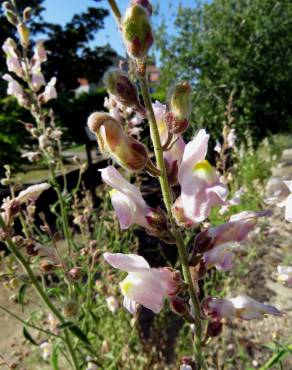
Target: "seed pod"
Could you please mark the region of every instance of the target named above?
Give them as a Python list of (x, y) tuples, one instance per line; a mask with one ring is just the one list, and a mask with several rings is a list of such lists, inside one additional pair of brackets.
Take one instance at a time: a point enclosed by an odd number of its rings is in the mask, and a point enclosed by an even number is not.
[(139, 100), (138, 93), (136, 86), (122, 70), (117, 68), (110, 68), (104, 75), (103, 80), (106, 87), (109, 92), (110, 93), (115, 96), (117, 100), (125, 106), (134, 108), (137, 111), (145, 115), (145, 110), (142, 106)]
[(88, 126), (91, 131), (96, 134), (100, 151), (104, 154), (111, 156), (119, 164), (130, 171), (136, 172), (144, 169), (148, 161), (148, 153), (146, 148), (143, 144), (126, 134), (122, 127), (113, 117), (108, 114), (100, 112), (97, 112), (90, 115), (88, 119)]
[(169, 101), (169, 111), (166, 115), (166, 121), (168, 128), (169, 132), (173, 134), (181, 134), (188, 128), (189, 122), (188, 120), (191, 112), (191, 95), (192, 91), (191, 86), (188, 82), (183, 82), (175, 85), (171, 90)]
[(144, 59), (153, 43), (153, 36), (152, 29), (148, 15), (145, 9), (141, 6), (136, 4), (132, 4), (127, 10), (124, 18), (122, 22), (122, 31), (125, 41), (128, 53), (133, 57), (137, 59)]

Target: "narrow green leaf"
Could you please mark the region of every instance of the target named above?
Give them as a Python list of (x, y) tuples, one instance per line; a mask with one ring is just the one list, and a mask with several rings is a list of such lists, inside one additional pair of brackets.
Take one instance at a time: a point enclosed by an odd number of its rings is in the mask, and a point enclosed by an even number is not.
[(52, 353), (51, 358), (51, 365), (53, 370), (60, 370), (58, 363), (58, 348), (59, 347), (55, 346)]
[(87, 344), (91, 344), (90, 343), (85, 333), (78, 327), (74, 324), (71, 326), (69, 326), (69, 330), (77, 337), (82, 341)]
[(23, 308), (24, 304), (24, 301), (26, 290), (28, 286), (27, 284), (22, 284), (20, 288), (18, 294), (18, 301), (22, 306), (22, 312), (24, 308), (24, 306)]
[(23, 330), (23, 334), (26, 339), (31, 343), (37, 346), (38, 346), (38, 344), (33, 338), (24, 325)]

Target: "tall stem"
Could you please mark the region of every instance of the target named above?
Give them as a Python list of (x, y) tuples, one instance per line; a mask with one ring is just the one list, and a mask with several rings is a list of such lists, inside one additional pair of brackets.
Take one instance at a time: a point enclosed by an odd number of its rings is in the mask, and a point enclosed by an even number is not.
[[(147, 110), (150, 127), (151, 138), (153, 143), (157, 166), (160, 171), (159, 179), (164, 202), (170, 222), (173, 234), (175, 238), (180, 260), (182, 267), (183, 276), (188, 285), (188, 289), (191, 301), (194, 308), (195, 315), (194, 319), (195, 325), (195, 333), (194, 348), (197, 365), (198, 370), (206, 368), (205, 366), (202, 354), (202, 328), (200, 304), (191, 275), (188, 260), (188, 255), (181, 232), (177, 227), (173, 217), (171, 208), (173, 201), (171, 188), (168, 181), (167, 173), (163, 156), (163, 151), (157, 124), (152, 105), (147, 79), (146, 68), (146, 64), (137, 65), (137, 71), (144, 103), (146, 110)], [(121, 18), (121, 14), (115, 0), (108, 0), (114, 14), (119, 24)]]
[[(153, 143), (157, 166), (161, 173), (159, 179), (162, 192), (163, 198), (171, 225), (173, 234), (175, 238), (180, 260), (182, 266), (183, 276), (188, 285), (188, 289), (192, 304), (194, 308), (195, 316), (195, 339), (194, 343), (195, 347), (195, 353), (198, 370), (204, 367), (201, 347), (202, 337), (202, 329), (200, 304), (192, 278), (190, 271), (187, 252), (181, 232), (177, 227), (173, 217), (171, 207), (173, 202), (171, 189), (168, 180), (160, 137), (156, 120), (151, 101), (148, 85), (146, 73), (139, 74), (139, 79), (144, 103), (148, 113), (149, 122), (152, 141)], [(141, 69), (145, 72), (145, 67)]]

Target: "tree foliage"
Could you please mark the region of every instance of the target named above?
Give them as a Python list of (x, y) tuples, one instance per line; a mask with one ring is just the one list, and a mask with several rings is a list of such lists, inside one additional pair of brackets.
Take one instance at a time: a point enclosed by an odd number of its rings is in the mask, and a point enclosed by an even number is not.
[(194, 9), (180, 7), (175, 22), (175, 31), (172, 36), (167, 34), (165, 23), (162, 23), (158, 32), (159, 49), (161, 54), (162, 68), (162, 88), (177, 79), (187, 79), (193, 82), (194, 87), (193, 108), (195, 126), (206, 126), (218, 135), (221, 130), (225, 108), (228, 98), (232, 93), (234, 101), (236, 122), (239, 133), (243, 134), (248, 128), (256, 138), (261, 138), (269, 132), (276, 132), (286, 129), (291, 120), (292, 112), (292, 47), (292, 8), (288, 1), (268, 0), (215, 0), (211, 3), (206, 3)]

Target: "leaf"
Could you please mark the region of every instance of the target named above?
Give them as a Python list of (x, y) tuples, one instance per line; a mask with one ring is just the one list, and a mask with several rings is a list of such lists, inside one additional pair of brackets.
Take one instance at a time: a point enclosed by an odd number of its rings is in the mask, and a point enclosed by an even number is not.
[(82, 341), (87, 344), (91, 344), (90, 343), (85, 333), (77, 326), (72, 322), (69, 321), (59, 325), (58, 326), (59, 329), (63, 329), (67, 328), (78, 338)]
[(24, 325), (23, 330), (23, 334), (26, 339), (31, 343), (37, 346), (38, 346), (38, 344), (33, 338), (28, 331)]
[(87, 344), (91, 344), (90, 343), (85, 333), (78, 327), (74, 324), (73, 325), (69, 327), (69, 330), (77, 337), (82, 341)]
[(24, 306), (23, 308), (24, 304), (24, 301), (26, 290), (28, 286), (27, 284), (22, 284), (20, 288), (18, 294), (18, 301), (22, 306), (22, 312), (24, 308)]
[(53, 370), (61, 370), (59, 369), (58, 360), (58, 348), (59, 347), (55, 346), (52, 353), (51, 358), (51, 365)]

